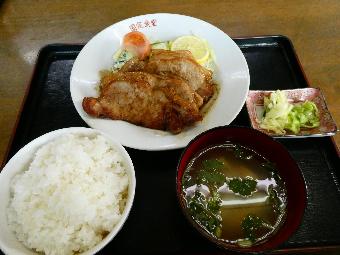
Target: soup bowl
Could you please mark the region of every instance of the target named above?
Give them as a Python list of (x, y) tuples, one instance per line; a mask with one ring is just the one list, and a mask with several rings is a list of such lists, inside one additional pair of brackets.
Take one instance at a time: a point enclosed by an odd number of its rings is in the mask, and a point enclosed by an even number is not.
[[(272, 250), (284, 242), (296, 231), (300, 224), (303, 216), (306, 204), (306, 188), (303, 176), (297, 164), (284, 146), (280, 143), (269, 136), (254, 129), (243, 127), (226, 126), (224, 127), (218, 127), (207, 131), (201, 134), (192, 140), (184, 150), (178, 163), (176, 179), (177, 187), (177, 195), (180, 206), (185, 216), (192, 226), (203, 236), (221, 248), (241, 252), (260, 252)], [(274, 165), (285, 186), (286, 200), (285, 214), (275, 231), (265, 239), (259, 242), (255, 242), (252, 246), (241, 246), (236, 243), (228, 242), (211, 234), (192, 217), (187, 207), (182, 182), (184, 173), (190, 163), (199, 154), (203, 151), (215, 145), (227, 144), (225, 143), (237, 144), (247, 148), (266, 159)]]

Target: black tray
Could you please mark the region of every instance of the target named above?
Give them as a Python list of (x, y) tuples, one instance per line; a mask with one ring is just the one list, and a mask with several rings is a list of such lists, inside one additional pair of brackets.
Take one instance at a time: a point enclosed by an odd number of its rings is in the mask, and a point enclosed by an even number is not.
[[(175, 185), (176, 169), (177, 163), (182, 150), (177, 150), (158, 152), (141, 151), (127, 148), (135, 167), (137, 183), (135, 200), (129, 217), (122, 229), (114, 239), (100, 254), (165, 254), (172, 253), (190, 254), (217, 253), (222, 252), (202, 237), (191, 227), (183, 216), (177, 202)], [(290, 139), (278, 139), (288, 149), (301, 168), (307, 185), (308, 201), (302, 224), (293, 236), (274, 252), (283, 253), (289, 252), (340, 249), (340, 213), (339, 158), (332, 139), (328, 137), (322, 138)], [(9, 147), (7, 156), (4, 163), (22, 147), (33, 139), (47, 132), (61, 128), (86, 125), (77, 113), (72, 103), (69, 90), (69, 82), (70, 72), (75, 59), (84, 45), (70, 45), (59, 44), (45, 46), (40, 52), (35, 69), (18, 122)], [(250, 89), (262, 89), (267, 90), (300, 88), (308, 85), (289, 39), (283, 36), (268, 36), (262, 37), (234, 39), (243, 52), (249, 65), (251, 81)], [(249, 120), (245, 107), (231, 124), (249, 126)]]

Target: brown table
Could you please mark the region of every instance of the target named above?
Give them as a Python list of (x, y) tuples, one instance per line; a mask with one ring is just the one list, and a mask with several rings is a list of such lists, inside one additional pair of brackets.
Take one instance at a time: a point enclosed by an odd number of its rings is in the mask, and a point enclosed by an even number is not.
[[(171, 0), (165, 1), (156, 0), (146, 1), (108, 1), (104, 0), (90, 1), (14, 1), (4, 1), (0, 7), (0, 64), (1, 68), (0, 77), (0, 163), (3, 158), (29, 81), (39, 49), (48, 43), (86, 43), (91, 37), (104, 28), (116, 22), (129, 17), (149, 13), (163, 12), (178, 13), (193, 16), (207, 21), (220, 28), (232, 37), (238, 37), (254, 35), (267, 35), (280, 34), (288, 36), (292, 41), (311, 85), (323, 89), (330, 110), (339, 127), (340, 120), (340, 28), (340, 1), (248, 1), (175, 1)], [(340, 146), (340, 134), (334, 137), (339, 148)]]
[[(180, 1), (168, 0), (128, 1), (120, 0), (110, 1), (104, 0), (62, 1), (23, 1), (15, 0), (2, 2), (0, 1), (0, 68), (0, 163), (3, 158), (15, 124), (17, 116), (29, 82), (39, 49), (49, 43), (85, 43), (94, 35), (111, 24), (129, 17), (149, 13), (165, 12), (182, 14), (196, 17), (204, 20), (220, 28), (232, 37), (239, 37), (259, 35), (273, 35), (280, 34), (288, 36), (292, 41), (311, 85), (322, 89), (333, 117), (339, 126), (340, 120), (340, 1), (336, 0), (276, 1), (250, 1), (192, 0)], [(340, 133), (335, 138), (336, 143), (340, 148)]]
[[(330, 1), (204, 1), (154, 1), (107, 1), (103, 0), (91, 1), (4, 1), (0, 8), (1, 21), (0, 26), (0, 98), (1, 102), (0, 121), (0, 161), (2, 161), (6, 149), (32, 72), (39, 49), (48, 43), (86, 43), (91, 37), (104, 28), (122, 19), (141, 14), (161, 12), (179, 13), (196, 17), (207, 21), (220, 28), (232, 37), (239, 37), (253, 35), (263, 35), (282, 34), (288, 36), (292, 41), (311, 85), (323, 89), (330, 110), (336, 122), (340, 124), (340, 67), (339, 63), (340, 53), (340, 2), (336, 0)], [(336, 135), (335, 140), (340, 147), (340, 135)]]

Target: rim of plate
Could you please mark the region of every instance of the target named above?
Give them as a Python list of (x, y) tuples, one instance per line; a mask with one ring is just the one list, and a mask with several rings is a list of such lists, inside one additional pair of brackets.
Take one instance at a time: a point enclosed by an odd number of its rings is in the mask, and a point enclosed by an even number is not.
[[(119, 142), (124, 146), (136, 149), (151, 151), (159, 151), (183, 148), (196, 136), (209, 129), (219, 126), (227, 125), (231, 123), (241, 111), (244, 104), (245, 104), (249, 89), (250, 83), (250, 77), (248, 65), (244, 55), (238, 46), (225, 32), (213, 25), (203, 20), (193, 17), (179, 14), (167, 13), (152, 13), (128, 18), (115, 23), (105, 28), (91, 38), (79, 53), (73, 65), (70, 77), (70, 89), (72, 101), (80, 117), (92, 128), (100, 130)], [(237, 57), (239, 62), (241, 74), (245, 74), (244, 79), (244, 84), (241, 85), (242, 93), (237, 104), (234, 105), (234, 110), (227, 119), (220, 121), (220, 123), (208, 126), (202, 126), (197, 129), (197, 126), (189, 127), (180, 133), (175, 135), (165, 131), (151, 129), (135, 125), (121, 120), (101, 119), (95, 118), (87, 115), (82, 108), (81, 103), (76, 102), (75, 95), (75, 81), (80, 82), (75, 77), (76, 69), (80, 63), (80, 59), (84, 58), (89, 48), (110, 30), (117, 32), (117, 28), (124, 25), (129, 30), (128, 22), (133, 24), (139, 20), (149, 20), (151, 19), (164, 18), (191, 22), (194, 27), (196, 22), (210, 29), (211, 33), (223, 35), (225, 40), (224, 43), (230, 44), (230, 48)], [(134, 134), (126, 132), (124, 136), (114, 135), (115, 131), (120, 130), (126, 128), (137, 132)], [(92, 83), (93, 86), (99, 82), (99, 78), (95, 81), (90, 81), (86, 80), (80, 81), (88, 84)], [(145, 134), (145, 139), (141, 141), (137, 142), (131, 139), (131, 135), (138, 139)], [(205, 120), (213, 110), (209, 109), (202, 122), (210, 122)], [(214, 72), (219, 76), (222, 70)], [(216, 101), (220, 101), (221, 96), (219, 94)], [(215, 101), (212, 108), (218, 103)], [(216, 65), (219, 70), (220, 66)], [(221, 118), (225, 117), (222, 114)], [(112, 55), (109, 57), (112, 59)]]

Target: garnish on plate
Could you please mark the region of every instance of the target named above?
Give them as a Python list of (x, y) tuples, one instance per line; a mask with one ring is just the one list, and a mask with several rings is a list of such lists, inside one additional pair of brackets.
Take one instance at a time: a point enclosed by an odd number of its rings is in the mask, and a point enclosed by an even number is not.
[(295, 104), (290, 103), (284, 91), (277, 90), (277, 91), (271, 93), (269, 97), (265, 96), (264, 99), (264, 115), (260, 122), (260, 128), (267, 130), (272, 131), (277, 134), (285, 134), (287, 130), (295, 134), (299, 133), (301, 128), (314, 128), (320, 126), (319, 112), (317, 107), (314, 102), (308, 100), (304, 102)]
[(137, 31), (133, 31), (133, 32), (128, 33), (124, 36), (123, 41), (123, 45), (122, 45), (125, 50), (132, 53), (132, 55), (136, 56), (141, 60), (142, 60), (149, 56), (151, 51), (151, 45), (147, 37), (142, 33)]
[(129, 60), (133, 57), (137, 57), (141, 60), (146, 59), (151, 53), (152, 55), (152, 50), (186, 51), (190, 51), (196, 61), (202, 66), (210, 70), (210, 71), (214, 71), (215, 67), (215, 56), (214, 52), (211, 48), (206, 40), (194, 35), (186, 35), (175, 38), (174, 40), (150, 42), (146, 36), (142, 32), (134, 31), (129, 33), (124, 36), (123, 41), (122, 49), (117, 50), (113, 57), (114, 62), (112, 71), (117, 71)]

